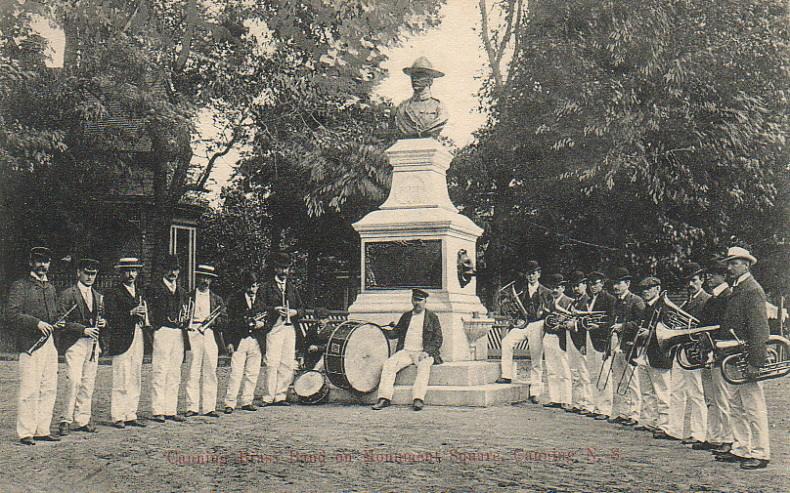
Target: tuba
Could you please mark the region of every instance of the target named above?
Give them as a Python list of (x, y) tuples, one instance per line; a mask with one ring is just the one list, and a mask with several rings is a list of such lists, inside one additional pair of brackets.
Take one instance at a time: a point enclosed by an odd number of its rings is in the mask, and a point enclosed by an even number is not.
[(510, 329), (514, 328), (521, 329), (527, 326), (528, 320), (528, 314), (515, 288), (515, 281), (512, 281), (500, 289), (498, 293), (500, 310), (503, 315), (508, 319), (508, 324)]
[(746, 371), (748, 364), (748, 345), (733, 334), (736, 338), (735, 345), (730, 341), (720, 341), (726, 344), (716, 348), (722, 353), (731, 353), (722, 358), (720, 371), (725, 381), (733, 385), (766, 380), (782, 377), (790, 373), (790, 340), (778, 335), (770, 335), (767, 342), (767, 362), (760, 367), (756, 377), (747, 376)]

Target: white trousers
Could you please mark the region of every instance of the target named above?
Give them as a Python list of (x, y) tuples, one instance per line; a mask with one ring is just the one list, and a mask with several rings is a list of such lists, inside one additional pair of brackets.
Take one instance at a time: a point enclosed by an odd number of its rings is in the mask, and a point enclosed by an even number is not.
[[(674, 359), (671, 380), (670, 425), (671, 435), (677, 438), (705, 441), (706, 437), (708, 409), (706, 405), (702, 381), (702, 370), (684, 370)], [(690, 415), (690, 424), (686, 430), (684, 424), (687, 411)]]
[(592, 393), (590, 377), (587, 361), (587, 347), (583, 347), (585, 355), (574, 345), (569, 332), (566, 335), (566, 347), (572, 382), (571, 405), (576, 408), (588, 411), (594, 411), (594, 406), (592, 400)]
[(218, 349), (212, 328), (207, 328), (202, 335), (199, 331), (188, 331), (190, 344), (189, 361), (189, 372), (186, 387), (187, 411), (205, 414), (216, 410), (217, 394), (217, 377)]
[(236, 408), (237, 404), (237, 397), (241, 388), (241, 394), (240, 405), (243, 406), (253, 404), (254, 394), (261, 368), (262, 355), (260, 349), (259, 344), (255, 338), (249, 336), (242, 339), (233, 353), (231, 357), (231, 371), (225, 399), (225, 407)]
[[(633, 369), (633, 365), (627, 364), (626, 359), (627, 356), (619, 347), (613, 352), (612, 371), (609, 381), (613, 391), (616, 395), (613, 396), (613, 408), (611, 416), (631, 419), (638, 421), (640, 413), (641, 401), (639, 373), (638, 370), (628, 384), (628, 375)], [(622, 378), (624, 374), (626, 378)], [(620, 388), (618, 392), (618, 385)]]
[(266, 374), (264, 393), (262, 399), (265, 403), (277, 402), (286, 400), (288, 389), (293, 379), (294, 370), (296, 366), (295, 357), (295, 338), (294, 325), (276, 325), (266, 336), (266, 352), (265, 356)]
[(711, 373), (711, 390), (710, 394), (711, 404), (708, 409), (706, 441), (710, 443), (733, 443), (731, 397), (725, 385), (727, 385), (718, 367), (713, 367)]
[(112, 422), (136, 420), (141, 390), (141, 374), (144, 352), (144, 341), (143, 330), (139, 327), (135, 327), (133, 339), (129, 348), (125, 353), (113, 356), (112, 365), (113, 380), (112, 385), (110, 414)]
[(723, 386), (731, 404), (732, 414), (731, 424), (732, 424), (733, 443), (731, 452), (738, 457), (770, 460), (770, 446), (768, 421), (766, 404), (761, 382), (752, 382), (736, 385), (732, 385), (724, 381)]
[(65, 351), (66, 371), (66, 401), (61, 417), (61, 422), (72, 423), (79, 427), (87, 425), (91, 417), (92, 409), (92, 401), (98, 364), (98, 356), (101, 350), (97, 347), (94, 361), (90, 362), (90, 356), (93, 349), (94, 341), (90, 338), (82, 337)]
[[(639, 379), (640, 386), (639, 388), (640, 392), (639, 423), (654, 429), (658, 428), (658, 398), (650, 379), (650, 367), (648, 366), (646, 357), (643, 357), (637, 368), (637, 375), (635, 378)], [(671, 371), (669, 371), (670, 379), (667, 389), (667, 393), (671, 387)], [(669, 394), (667, 394), (667, 407), (669, 404)]]
[(17, 410), (17, 433), (19, 438), (24, 438), (36, 436), (45, 436), (50, 434), (50, 428), (57, 392), (58, 356), (51, 335), (46, 343), (31, 355), (23, 352), (19, 354), (19, 361), (20, 381)]
[(412, 399), (419, 399), (424, 400), (428, 385), (432, 364), (433, 366), (434, 358), (429, 356), (418, 363), (417, 358), (421, 352), (400, 350), (388, 358), (383, 366), (378, 389), (378, 397), (391, 400), (394, 392), (394, 384), (398, 372), (407, 367), (413, 364), (417, 366), (417, 373), (412, 392)]
[(536, 397), (543, 393), (543, 332), (544, 321), (540, 320), (529, 324), (524, 329), (511, 329), (501, 342), (502, 353), (501, 360), (501, 374), (503, 378), (513, 379), (513, 351), (514, 347), (525, 339), (527, 339), (531, 362), (529, 395)]
[(548, 387), (548, 396), (550, 402), (569, 405), (571, 402), (572, 384), (567, 352), (561, 349), (560, 344), (559, 336), (554, 334), (545, 334), (543, 341)]
[(159, 415), (172, 416), (176, 414), (181, 376), (181, 367), (184, 357), (184, 347), (182, 331), (178, 329), (163, 327), (155, 331), (152, 358), (152, 415)]
[[(586, 361), (591, 382), (592, 409), (594, 412), (608, 416), (612, 415), (613, 393), (612, 377), (609, 373), (613, 358), (611, 356), (604, 361), (604, 352), (596, 351), (593, 346), (588, 332)], [(609, 375), (609, 381), (606, 383), (607, 375)], [(600, 382), (598, 379), (600, 375)]]
[[(654, 410), (648, 414), (650, 421), (644, 425), (656, 428), (670, 435), (670, 400), (671, 378), (671, 369), (660, 369), (647, 366), (642, 373), (646, 378), (639, 383), (643, 387), (650, 387), (652, 396), (649, 403)], [(647, 403), (643, 401), (643, 407)]]

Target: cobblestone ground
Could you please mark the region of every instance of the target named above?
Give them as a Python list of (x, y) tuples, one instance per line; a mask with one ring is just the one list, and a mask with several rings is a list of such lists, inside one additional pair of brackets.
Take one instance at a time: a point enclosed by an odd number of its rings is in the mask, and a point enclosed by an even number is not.
[[(790, 378), (765, 383), (770, 418), (773, 459), (767, 470), (746, 472), (733, 465), (715, 463), (709, 453), (690, 450), (675, 442), (653, 440), (648, 434), (533, 405), (506, 406), (482, 409), (429, 407), (419, 414), (401, 406), (374, 413), (366, 407), (330, 404), (316, 407), (295, 406), (262, 409), (254, 413), (239, 412), (216, 419), (206, 417), (192, 418), (186, 423), (149, 424), (148, 428), (119, 430), (108, 427), (111, 367), (100, 366), (94, 402), (100, 432), (96, 434), (74, 433), (58, 444), (40, 443), (33, 447), (18, 446), (15, 429), (17, 362), (0, 362), (0, 446), (0, 492), (58, 491), (67, 492), (189, 491), (212, 492), (456, 491), (662, 492), (677, 491), (790, 492), (789, 396)], [(145, 365), (141, 410), (146, 417), (150, 409), (150, 365)], [(220, 368), (220, 400), (227, 382), (228, 368)], [(63, 398), (63, 368), (62, 364), (56, 415)]]

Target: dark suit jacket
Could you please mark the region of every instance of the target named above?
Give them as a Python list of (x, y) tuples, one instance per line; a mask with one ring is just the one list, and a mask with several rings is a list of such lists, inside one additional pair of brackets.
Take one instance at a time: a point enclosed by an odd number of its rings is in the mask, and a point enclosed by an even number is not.
[[(586, 331), (580, 329), (575, 331), (572, 330), (568, 332), (573, 345), (578, 351), (586, 347)], [(588, 311), (588, 307), (590, 300), (589, 296), (586, 293), (585, 295), (578, 297), (572, 299), (571, 310), (584, 311)]]
[(598, 329), (590, 331), (591, 342), (594, 349), (599, 352), (605, 351), (609, 340), (609, 333), (611, 324), (614, 317), (613, 312), (615, 297), (606, 291), (601, 291), (594, 299), (590, 296), (591, 303), (590, 305), (590, 311), (605, 311), (608, 316), (608, 322), (602, 323)]
[[(268, 313), (266, 321), (266, 326), (263, 330), (265, 336), (272, 328), (280, 315), (274, 307), (283, 305), (283, 294), (274, 278), (272, 278), (260, 287), (257, 295), (262, 298), (265, 309)], [(302, 316), (303, 312), (303, 306), (301, 298), (297, 288), (289, 278), (286, 284), (286, 298), (291, 309), (297, 310), (297, 315), (290, 317), (294, 324), (296, 339), (295, 343), (297, 351), (301, 349), (304, 345), (302, 330), (297, 323), (298, 318)]]
[[(544, 337), (551, 337), (555, 336), (559, 338), (559, 345), (561, 350), (566, 351), (566, 329), (560, 325), (554, 332), (544, 332)], [(558, 306), (566, 310), (570, 310), (573, 300), (566, 295), (562, 295), (557, 302)], [(547, 307), (550, 312), (560, 311), (555, 309), (554, 297)]]
[[(659, 347), (655, 329), (650, 333), (650, 337), (647, 342), (646, 353), (649, 365), (654, 368), (661, 369), (671, 369), (673, 361), (673, 352), (669, 350), (663, 351)], [(657, 306), (661, 302), (658, 301), (652, 305), (647, 305), (644, 311), (642, 327), (648, 327), (649, 323), (656, 315)]]
[(234, 348), (237, 349), (241, 340), (246, 337), (251, 336), (257, 340), (262, 351), (265, 343), (265, 333), (264, 329), (254, 330), (250, 323), (255, 316), (266, 311), (265, 304), (260, 292), (257, 292), (252, 308), (248, 308), (246, 298), (246, 292), (241, 292), (229, 297), (227, 307), (229, 321), (224, 331), (225, 341), (226, 344), (233, 344)]
[(711, 299), (711, 295), (704, 291), (702, 291), (695, 297), (689, 300), (680, 307), (686, 312), (698, 319), (701, 319), (705, 304)]
[[(175, 293), (171, 293), (161, 278), (150, 286), (146, 293), (148, 297), (147, 301), (149, 314), (149, 320), (152, 326), (153, 332), (163, 327), (178, 328), (175, 322), (181, 309), (188, 304), (189, 296), (185, 289), (177, 284)], [(181, 328), (185, 351), (190, 349), (189, 339), (185, 328)]]
[(527, 322), (534, 322), (543, 319), (548, 312), (553, 300), (551, 290), (540, 284), (532, 297), (529, 297), (528, 285), (524, 285), (523, 292), (521, 295), (523, 304), (527, 312), (528, 318)]
[[(435, 359), (433, 364), (441, 364), (442, 360), (440, 355), (440, 351), (443, 340), (442, 332), (438, 316), (426, 308), (423, 323), (423, 350)], [(384, 331), (388, 338), (397, 338), (396, 352), (404, 348), (406, 335), (411, 321), (412, 311), (403, 313), (393, 330)]]
[[(728, 287), (716, 296), (712, 296), (706, 303), (701, 314), (700, 320), (703, 326), (714, 325), (721, 325), (727, 305), (728, 300), (732, 293), (732, 289)], [(714, 340), (731, 340), (732, 336), (726, 331), (719, 329), (711, 334)]]
[(730, 329), (734, 331), (738, 338), (746, 342), (748, 349), (748, 361), (753, 366), (762, 366), (766, 360), (766, 345), (770, 332), (767, 318), (766, 297), (762, 288), (753, 277), (749, 277), (732, 288), (732, 294), (729, 298), (721, 325), (724, 333), (729, 334)]
[[(97, 311), (103, 302), (102, 295), (91, 287), (93, 312), (89, 312), (86, 303), (76, 285), (65, 289), (60, 293), (58, 304), (60, 313), (64, 313), (76, 304), (77, 308), (68, 315), (64, 329), (57, 331), (55, 340), (57, 348), (61, 354), (66, 352), (71, 346), (81, 338), (89, 338), (83, 334), (86, 327), (95, 327)], [(100, 330), (100, 343), (102, 348), (106, 348), (101, 332)]]
[(623, 329), (620, 336), (621, 341), (620, 344), (621, 348), (627, 355), (630, 350), (633, 340), (638, 330), (643, 319), (643, 315), (645, 308), (645, 303), (640, 297), (630, 292), (628, 292), (624, 299), (615, 297), (612, 310), (613, 316), (612, 323), (623, 323)]
[(112, 356), (123, 354), (128, 351), (132, 343), (136, 325), (141, 319), (130, 314), (131, 310), (140, 304), (141, 297), (145, 299), (141, 286), (135, 286), (136, 297), (132, 297), (128, 290), (120, 282), (107, 291), (104, 297), (104, 307), (108, 324), (106, 334), (108, 354)]
[(43, 335), (37, 328), (39, 320), (49, 323), (55, 323), (59, 317), (56, 288), (50, 283), (34, 279), (31, 275), (27, 276), (12, 283), (9, 291), (7, 304), (6, 317), (9, 329), (15, 334), (16, 349), (19, 353), (26, 351)]
[[(217, 309), (221, 310), (217, 319), (210, 327), (211, 328), (220, 353), (225, 353), (225, 346), (223, 345), (224, 331), (228, 321), (227, 309), (224, 300), (218, 295), (209, 289), (209, 309), (210, 313)], [(196, 290), (193, 290), (189, 295), (190, 299), (195, 300)], [(185, 345), (185, 350), (190, 350), (189, 346)], [(226, 340), (224, 344), (228, 344)]]

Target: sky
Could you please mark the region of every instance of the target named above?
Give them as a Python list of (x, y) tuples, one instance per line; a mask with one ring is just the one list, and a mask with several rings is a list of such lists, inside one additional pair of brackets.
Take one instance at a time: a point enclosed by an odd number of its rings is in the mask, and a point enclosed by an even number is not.
[[(435, 68), (445, 73), (444, 77), (436, 79), (432, 87), (432, 95), (444, 102), (448, 110), (449, 120), (443, 134), (451, 139), (459, 148), (473, 141), (472, 133), (484, 123), (486, 116), (478, 111), (478, 101), (476, 96), (481, 86), (481, 75), (485, 73), (487, 61), (479, 36), (480, 13), (476, 2), (469, 0), (447, 0), (440, 13), (441, 23), (435, 28), (405, 40), (402, 44), (385, 51), (389, 58), (384, 64), (389, 74), (376, 89), (375, 94), (381, 97), (391, 99), (397, 103), (411, 96), (412, 91), (409, 77), (401, 71), (420, 56), (427, 56)], [(215, 201), (221, 189), (230, 179), (239, 156), (239, 150), (235, 149), (217, 162), (209, 184), (211, 200)], [(36, 22), (36, 28), (49, 39), (52, 51), (50, 65), (62, 65), (64, 37), (62, 32), (51, 27), (43, 19)], [(210, 115), (206, 113), (196, 125), (201, 138), (213, 138), (221, 131), (213, 127)], [(196, 149), (193, 161), (199, 163), (207, 162), (204, 149)]]

